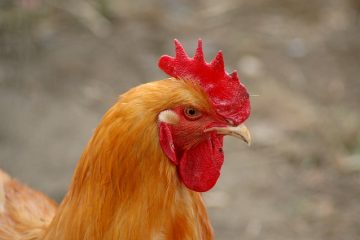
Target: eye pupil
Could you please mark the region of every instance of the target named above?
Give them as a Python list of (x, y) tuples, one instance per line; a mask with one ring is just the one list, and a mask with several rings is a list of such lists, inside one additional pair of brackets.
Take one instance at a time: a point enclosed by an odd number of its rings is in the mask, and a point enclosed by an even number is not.
[(201, 112), (196, 109), (197, 108), (190, 107), (186, 107), (184, 110), (185, 115), (188, 119), (189, 120), (195, 120), (201, 117)]
[(189, 111), (188, 111), (190, 115), (195, 115), (196, 111), (193, 109), (189, 109)]

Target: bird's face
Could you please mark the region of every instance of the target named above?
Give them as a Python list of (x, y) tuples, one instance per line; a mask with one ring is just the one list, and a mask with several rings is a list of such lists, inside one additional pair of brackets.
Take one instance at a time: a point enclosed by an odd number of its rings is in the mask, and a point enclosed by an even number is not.
[[(206, 63), (202, 48), (202, 41), (199, 39), (197, 48), (193, 57), (189, 57), (179, 42), (175, 39), (175, 57), (164, 55), (159, 60), (159, 67), (165, 72), (179, 81), (184, 81), (202, 93), (193, 99), (205, 98), (206, 103), (201, 105), (180, 105), (161, 112), (159, 116), (159, 134), (161, 147), (167, 156), (177, 167), (182, 182), (190, 189), (201, 192), (206, 191), (213, 187), (219, 177), (224, 158), (222, 148), (224, 135), (232, 135), (241, 138), (250, 144), (250, 136), (246, 127), (240, 124), (248, 118), (250, 111), (249, 95), (245, 87), (240, 82), (236, 72), (229, 74), (225, 71), (223, 56), (220, 50), (210, 63)], [(202, 108), (198, 106), (209, 106)]]
[(224, 161), (223, 144), (223, 139), (224, 135), (231, 135), (240, 138), (249, 144), (251, 140), (248, 129), (243, 124), (235, 126), (232, 120), (226, 119), (215, 112), (208, 111), (187, 105), (177, 107), (163, 111), (159, 115), (159, 134), (161, 147), (167, 156), (177, 167), (180, 178), (187, 187), (195, 191), (202, 192), (209, 190), (214, 186), (220, 174), (221, 167)]

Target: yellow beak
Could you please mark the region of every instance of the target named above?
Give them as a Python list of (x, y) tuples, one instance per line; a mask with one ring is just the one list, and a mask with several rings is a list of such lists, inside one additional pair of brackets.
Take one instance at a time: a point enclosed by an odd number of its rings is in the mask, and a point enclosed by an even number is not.
[(243, 124), (241, 124), (235, 127), (231, 126), (223, 127), (212, 127), (205, 130), (204, 132), (216, 131), (217, 133), (217, 134), (234, 136), (234, 137), (242, 139), (245, 142), (249, 145), (251, 145), (251, 136), (250, 132), (247, 127)]

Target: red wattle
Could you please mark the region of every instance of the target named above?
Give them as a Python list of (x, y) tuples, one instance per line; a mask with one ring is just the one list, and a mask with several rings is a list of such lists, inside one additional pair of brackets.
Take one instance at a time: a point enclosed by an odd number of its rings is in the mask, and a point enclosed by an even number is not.
[(184, 184), (189, 188), (195, 191), (200, 192), (204, 192), (210, 190), (215, 184), (220, 175), (220, 171), (224, 160), (224, 155), (222, 150), (223, 142), (223, 137), (214, 136), (210, 139), (206, 140), (202, 142), (196, 146), (184, 152), (179, 164), (178, 168), (180, 176)]

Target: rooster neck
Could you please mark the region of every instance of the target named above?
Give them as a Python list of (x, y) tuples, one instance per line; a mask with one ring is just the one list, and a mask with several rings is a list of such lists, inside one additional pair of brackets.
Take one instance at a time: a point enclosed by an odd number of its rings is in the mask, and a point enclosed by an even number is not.
[(161, 150), (158, 138), (157, 117), (154, 113), (159, 110), (147, 111), (140, 109), (136, 112), (133, 108), (134, 104), (128, 104), (126, 96), (107, 112), (94, 134), (83, 154), (76, 169), (71, 186), (46, 234), (45, 239), (212, 239), (212, 231), (202, 199), (200, 194), (189, 190), (179, 181), (176, 168), (166, 157)]

